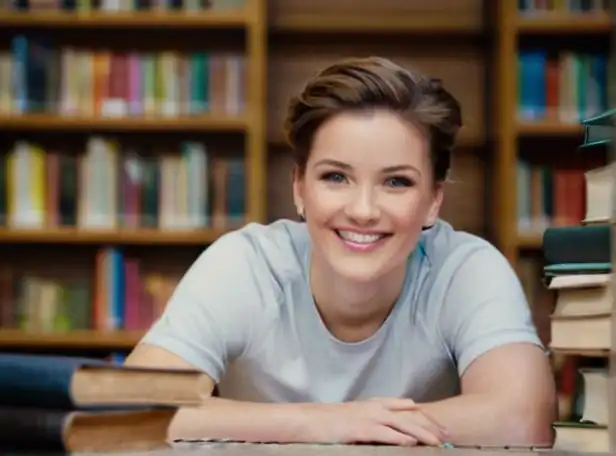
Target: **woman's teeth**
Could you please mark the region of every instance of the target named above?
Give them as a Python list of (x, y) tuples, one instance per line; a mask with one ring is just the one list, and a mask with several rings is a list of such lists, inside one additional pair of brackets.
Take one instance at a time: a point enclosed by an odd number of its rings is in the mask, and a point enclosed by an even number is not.
[(363, 234), (355, 232), (349, 231), (337, 231), (338, 235), (343, 239), (354, 243), (361, 244), (369, 244), (374, 243), (385, 237), (385, 234)]

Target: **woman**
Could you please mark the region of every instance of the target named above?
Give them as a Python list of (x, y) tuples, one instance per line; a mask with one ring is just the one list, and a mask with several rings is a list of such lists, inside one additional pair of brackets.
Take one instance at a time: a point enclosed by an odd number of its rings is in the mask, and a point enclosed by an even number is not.
[(286, 126), (289, 141), (297, 155), (292, 185), (298, 214), (305, 223), (283, 220), (268, 225), (252, 224), (220, 238), (197, 259), (176, 289), (161, 319), (154, 325), (127, 360), (127, 364), (195, 367), (205, 372), (222, 397), (204, 399), (203, 408), (180, 410), (170, 430), (171, 438), (227, 438), (250, 441), (307, 442), (371, 442), (402, 445), (424, 444), (550, 445), (555, 393), (552, 376), (519, 282), (504, 257), (485, 240), (456, 230), (438, 218), (452, 151), (461, 120), (459, 103), (436, 81), (408, 71), (383, 58), (350, 59), (327, 68), (313, 78), (290, 104)]

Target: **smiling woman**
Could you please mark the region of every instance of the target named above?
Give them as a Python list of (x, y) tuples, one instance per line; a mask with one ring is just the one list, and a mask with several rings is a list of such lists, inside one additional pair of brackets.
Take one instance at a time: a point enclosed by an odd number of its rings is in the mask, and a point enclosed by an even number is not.
[(460, 231), (438, 218), (455, 138), (461, 123), (460, 105), (439, 82), (400, 67), (383, 58), (345, 60), (318, 73), (290, 103), (286, 129), (296, 155), (292, 190), (301, 222), (281, 220), (268, 225), (250, 224), (219, 239), (198, 258), (175, 290), (163, 315), (127, 359), (128, 365), (195, 366), (206, 373), (222, 398), (204, 398), (203, 408), (180, 410), (169, 433), (172, 438), (227, 438), (251, 441), (305, 442), (373, 442), (404, 445), (445, 443), (483, 445), (550, 445), (555, 398), (553, 380), (519, 282), (505, 258), (487, 241)]

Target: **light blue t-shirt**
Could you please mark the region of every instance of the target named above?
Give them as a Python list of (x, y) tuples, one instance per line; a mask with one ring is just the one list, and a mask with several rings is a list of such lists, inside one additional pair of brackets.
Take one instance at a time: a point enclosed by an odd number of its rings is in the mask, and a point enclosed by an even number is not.
[(334, 338), (322, 322), (310, 292), (308, 274), (311, 243), (305, 224), (287, 220), (281, 220), (268, 225), (250, 224), (219, 239), (203, 252), (180, 281), (163, 314), (141, 341), (162, 347), (207, 373), (218, 384), (219, 396), (239, 400), (270, 402), (338, 402), (375, 397), (407, 397), (419, 402), (440, 400), (460, 393), (460, 378), (475, 359), (493, 348), (511, 343), (526, 342), (541, 347), (522, 288), (510, 265), (497, 249), (479, 237), (455, 230), (444, 220), (423, 232), (417, 247), (410, 257), (403, 291), (388, 318), (376, 333), (362, 342), (346, 343)]

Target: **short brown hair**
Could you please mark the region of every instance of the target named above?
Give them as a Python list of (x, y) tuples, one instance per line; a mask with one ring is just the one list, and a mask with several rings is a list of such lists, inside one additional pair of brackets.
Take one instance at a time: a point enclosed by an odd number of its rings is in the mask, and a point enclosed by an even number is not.
[(436, 182), (446, 180), (451, 161), (451, 156), (458, 130), (462, 126), (461, 109), (458, 101), (442, 85), (441, 81), (406, 69), (385, 58), (370, 57), (348, 59), (327, 67), (307, 82), (301, 93), (290, 101), (285, 126), (287, 138), (295, 153), (295, 160), (300, 172), (304, 172), (315, 133), (324, 122), (339, 113), (351, 110), (378, 109), (388, 109), (394, 111), (426, 131), (430, 144), (430, 154)]

